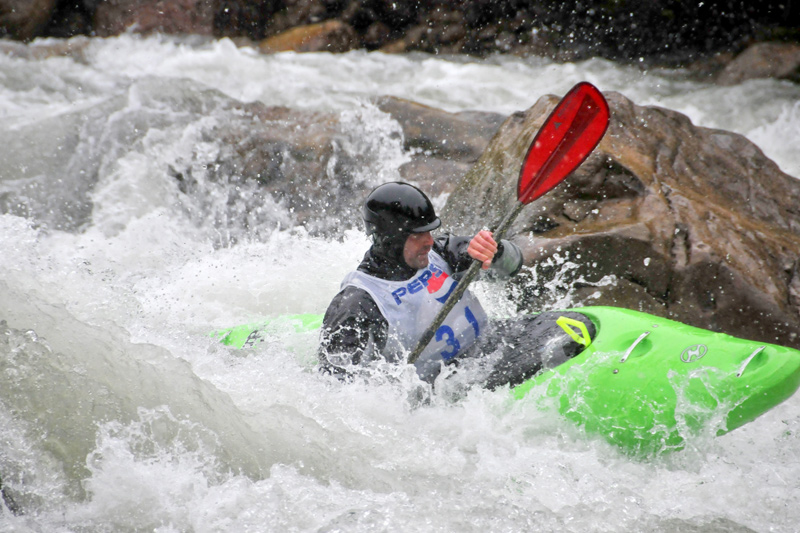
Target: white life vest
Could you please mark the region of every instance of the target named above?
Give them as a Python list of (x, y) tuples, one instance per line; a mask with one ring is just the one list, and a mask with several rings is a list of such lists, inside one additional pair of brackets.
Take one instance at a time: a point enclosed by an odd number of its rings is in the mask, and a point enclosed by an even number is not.
[[(438, 313), (457, 283), (451, 276), (452, 270), (443, 258), (432, 250), (428, 255), (429, 263), (426, 268), (418, 270), (411, 279), (403, 281), (391, 281), (378, 278), (360, 271), (352, 272), (345, 277), (341, 285), (342, 289), (349, 285), (365, 290), (371, 295), (388, 324), (386, 355), (392, 360), (411, 351)], [(465, 291), (416, 362), (417, 371), (421, 378), (431, 382), (438, 374), (442, 362), (452, 359), (475, 343), (488, 324), (488, 318), (479, 301), (470, 291)]]

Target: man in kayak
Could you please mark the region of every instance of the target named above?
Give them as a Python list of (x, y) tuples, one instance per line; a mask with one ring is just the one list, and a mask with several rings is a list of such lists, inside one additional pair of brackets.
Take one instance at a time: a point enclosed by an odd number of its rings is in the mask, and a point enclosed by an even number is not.
[[(490, 231), (481, 231), (472, 238), (444, 234), (435, 238), (430, 233), (441, 225), (431, 202), (423, 192), (410, 184), (395, 182), (376, 187), (368, 196), (361, 211), (367, 230), (373, 243), (356, 270), (347, 275), (325, 314), (321, 333), (320, 366), (323, 371), (345, 378), (359, 366), (381, 358), (391, 362), (402, 362), (429, 326), (455, 286), (458, 278), (475, 259), (483, 262), (483, 268), (496, 278), (505, 279), (515, 275), (522, 268), (523, 258), (519, 247), (507, 240), (495, 242)], [(489, 320), (479, 301), (471, 292), (466, 291), (415, 363), (418, 375), (431, 384), (440, 371), (442, 365), (479, 351), (480, 339), (484, 339)]]

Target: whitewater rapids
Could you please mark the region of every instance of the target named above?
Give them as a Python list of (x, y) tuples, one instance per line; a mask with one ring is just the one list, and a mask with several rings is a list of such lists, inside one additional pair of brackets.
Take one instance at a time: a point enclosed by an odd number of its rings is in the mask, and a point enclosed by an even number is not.
[[(356, 228), (330, 240), (309, 233), (276, 203), (267, 204), (257, 228), (220, 228), (199, 218), (166, 170), (188, 165), (223, 148), (204, 133), (233, 116), (216, 104), (221, 98), (337, 113), (370, 147), (359, 152), (372, 172), (362, 178), (371, 184), (400, 177), (397, 168), (408, 159), (391, 120), (368, 103), (372, 96), (393, 95), (449, 111), (480, 110), (509, 114), (530, 107), (542, 94), (562, 94), (581, 79), (622, 94), (641, 105), (658, 105), (686, 113), (696, 125), (732, 130), (748, 137), (791, 176), (800, 176), (800, 86), (775, 80), (754, 80), (732, 88), (691, 81), (680, 71), (644, 71), (599, 60), (563, 65), (541, 59), (408, 56), (375, 53), (262, 55), (226, 40), (199, 43), (129, 35), (90, 41), (80, 58), (0, 56), (0, 152), (0, 202), (10, 214), (0, 215), (0, 475), (20, 514), (0, 511), (0, 532), (175, 531), (659, 531), (795, 532), (800, 520), (800, 399), (797, 395), (757, 420), (726, 435), (694, 439), (682, 453), (642, 460), (632, 459), (602, 441), (585, 435), (535, 400), (512, 401), (507, 390), (442, 391), (421, 408), (410, 401), (420, 386), (408, 369), (397, 369), (391, 377), (344, 387), (314, 372), (316, 336), (287, 332), (249, 350), (233, 351), (211, 339), (209, 332), (270, 316), (323, 312), (345, 273), (356, 266), (369, 242)], [(507, 315), (514, 307), (492, 287), (475, 287), (490, 313)], [(225, 214), (226, 191), (209, 185), (202, 200), (205, 209)], [(568, 292), (558, 304), (570, 305)]]

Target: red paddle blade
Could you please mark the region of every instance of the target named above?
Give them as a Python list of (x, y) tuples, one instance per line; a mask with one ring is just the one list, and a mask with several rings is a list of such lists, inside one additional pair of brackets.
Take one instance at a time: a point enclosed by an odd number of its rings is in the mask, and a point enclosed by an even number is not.
[(518, 184), (518, 200), (523, 204), (529, 203), (552, 189), (583, 162), (600, 141), (608, 127), (609, 109), (606, 100), (597, 88), (587, 82), (581, 82), (572, 88), (562, 99), (550, 115), (532, 142), (521, 169)]

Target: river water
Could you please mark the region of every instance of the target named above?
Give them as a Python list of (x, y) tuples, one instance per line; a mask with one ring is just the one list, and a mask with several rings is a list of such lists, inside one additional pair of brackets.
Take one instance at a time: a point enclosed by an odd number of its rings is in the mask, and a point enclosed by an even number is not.
[[(90, 42), (79, 59), (0, 56), (0, 154), (0, 203), (9, 214), (0, 215), (0, 398), (0, 475), (8, 495), (0, 520), (0, 532), (181, 531), (660, 531), (797, 531), (800, 521), (800, 400), (797, 395), (755, 421), (722, 437), (696, 436), (681, 453), (636, 459), (570, 425), (535, 397), (513, 402), (507, 390), (446, 390), (418, 405), (419, 385), (405, 368), (368, 382), (342, 386), (314, 372), (316, 335), (278, 330), (259, 346), (239, 352), (220, 345), (207, 334), (224, 327), (287, 313), (321, 313), (369, 243), (360, 231), (348, 228), (337, 238), (324, 238), (293, 223), (292, 213), (266, 198), (261, 216), (246, 227), (211, 223), (196, 213), (226, 213), (226, 191), (208, 186), (202, 200), (187, 200), (169, 174), (169, 168), (188, 168), (226, 148), (208, 132), (237, 115), (219, 102), (232, 100), (338, 113), (357, 141), (350, 149), (364, 159), (372, 183), (398, 178), (397, 167), (409, 158), (397, 138), (398, 126), (369, 104), (370, 96), (391, 94), (449, 111), (484, 110), (507, 114), (530, 107), (543, 93), (562, 94), (581, 79), (623, 93), (637, 103), (681, 110), (697, 124), (743, 133), (792, 176), (800, 176), (800, 86), (765, 79), (727, 88), (689, 81), (680, 71), (644, 71), (599, 60), (568, 64), (510, 58), (485, 60), (355, 53), (263, 56), (227, 41), (196, 43), (128, 36)], [(491, 288), (475, 284), (491, 315), (508, 313), (511, 306)], [(13, 515), (7, 508), (12, 499), (21, 512)]]

